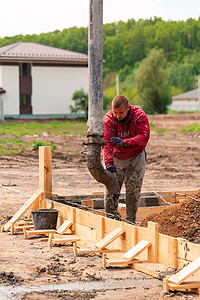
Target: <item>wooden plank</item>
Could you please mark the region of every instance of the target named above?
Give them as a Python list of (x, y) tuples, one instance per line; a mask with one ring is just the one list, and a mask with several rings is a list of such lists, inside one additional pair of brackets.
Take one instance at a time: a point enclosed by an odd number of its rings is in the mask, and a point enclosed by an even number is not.
[(122, 235), (125, 231), (123, 228), (117, 228), (115, 229), (100, 241), (94, 245), (98, 248), (101, 249), (102, 249), (109, 245), (112, 242), (117, 238)]
[(80, 209), (76, 209), (76, 221), (78, 224), (92, 228), (96, 228), (96, 224), (98, 221), (98, 220), (102, 218), (102, 216), (94, 214), (94, 213), (86, 211)]
[(52, 161), (51, 146), (40, 146), (39, 149), (39, 190), (44, 192), (44, 196), (45, 198), (50, 195), (52, 194)]
[(189, 277), (200, 269), (200, 257), (197, 258), (197, 259), (190, 263), (177, 273), (173, 275), (169, 278), (169, 281), (175, 283), (175, 284), (179, 284), (186, 280)]
[(104, 217), (99, 217), (101, 218), (97, 218), (96, 225), (96, 240), (99, 241), (104, 238)]
[(152, 247), (149, 250), (148, 257), (148, 261), (150, 262), (157, 263), (158, 261), (158, 224), (153, 222), (148, 222), (149, 238), (144, 240), (148, 240), (152, 242), (151, 243)]
[(83, 206), (86, 206), (90, 208), (94, 209), (94, 199), (90, 199), (92, 200), (83, 200), (81, 201)]
[(14, 230), (23, 230), (24, 226), (26, 229), (32, 229), (35, 227), (32, 225), (24, 225), (22, 226), (14, 226)]
[[(118, 227), (122, 227), (122, 222), (117, 220), (112, 219), (105, 217), (105, 233), (109, 234), (112, 231)], [(129, 224), (128, 224), (130, 226), (134, 226)]]
[(56, 233), (56, 230), (50, 229), (47, 229), (43, 230), (33, 230), (27, 231), (27, 236), (34, 235), (38, 235), (42, 234), (49, 235), (51, 233)]
[(163, 274), (165, 274), (170, 271), (170, 269), (162, 265), (157, 263), (139, 262), (134, 262), (134, 260), (132, 266), (135, 270), (140, 271), (146, 274), (147, 274), (156, 278), (162, 278)]
[(168, 285), (170, 289), (170, 290), (174, 290), (178, 289), (176, 290), (187, 289), (196, 288), (200, 288), (200, 281), (184, 281), (184, 282), (180, 284), (176, 284), (169, 282), (168, 281)]
[(69, 229), (72, 225), (73, 223), (70, 221), (66, 220), (57, 230), (56, 232), (59, 234), (62, 234), (68, 230), (66, 229)]
[(12, 223), (14, 224), (16, 222), (24, 215), (29, 208), (33, 205), (35, 201), (37, 201), (39, 197), (43, 195), (43, 192), (39, 191), (36, 191), (24, 204), (15, 214), (4, 226), (4, 230), (7, 231), (10, 229)]
[(120, 260), (114, 260), (110, 259), (112, 260), (107, 260), (106, 263), (106, 267), (120, 265), (127, 266), (125, 265), (129, 266), (127, 265), (132, 265), (134, 261), (133, 260), (131, 261), (125, 259), (123, 260), (124, 259)]
[(178, 268), (178, 243), (177, 239), (169, 236), (168, 239), (168, 246), (167, 250), (168, 250), (167, 262), (166, 266), (169, 267), (176, 269)]
[(158, 263), (165, 265), (169, 267), (177, 269), (178, 267), (178, 244), (177, 239), (166, 235), (160, 234), (158, 234)]
[(64, 235), (63, 237), (58, 239), (54, 239), (52, 240), (52, 244), (61, 243), (69, 243), (77, 241), (80, 241), (81, 240), (80, 237), (76, 236), (73, 236), (69, 235), (71, 236), (66, 236)]
[(82, 242), (87, 244), (95, 246), (93, 245), (97, 242), (96, 237), (96, 230), (93, 229), (89, 227), (84, 226), (77, 224), (75, 224), (75, 234), (81, 237)]
[(130, 261), (130, 260), (134, 260), (133, 259), (147, 248), (151, 246), (151, 242), (144, 240), (142, 240), (138, 243), (127, 252), (123, 255), (123, 258)]
[(177, 239), (178, 243), (178, 258), (188, 261), (193, 261), (200, 256), (200, 246), (199, 244), (195, 244), (179, 238)]

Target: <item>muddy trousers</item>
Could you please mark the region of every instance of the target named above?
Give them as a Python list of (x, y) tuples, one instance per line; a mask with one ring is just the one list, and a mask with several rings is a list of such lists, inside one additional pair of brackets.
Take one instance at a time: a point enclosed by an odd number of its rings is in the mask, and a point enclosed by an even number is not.
[[(116, 177), (118, 181), (121, 190), (123, 183), (125, 184), (126, 192), (126, 196), (125, 200), (126, 206), (126, 219), (134, 223), (135, 223), (136, 216), (138, 208), (141, 189), (145, 171), (146, 163), (145, 153), (143, 152), (137, 156), (126, 160), (122, 160), (115, 158), (114, 161), (117, 170)], [(104, 199), (104, 204), (106, 213), (110, 214), (117, 215), (118, 204), (119, 200), (119, 195), (114, 195), (109, 193), (107, 188)]]

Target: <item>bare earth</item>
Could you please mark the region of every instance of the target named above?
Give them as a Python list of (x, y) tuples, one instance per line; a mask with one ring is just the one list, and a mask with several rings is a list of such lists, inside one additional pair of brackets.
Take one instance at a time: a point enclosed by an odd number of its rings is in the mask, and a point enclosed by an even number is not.
[[(129, 268), (113, 268), (109, 271), (102, 268), (101, 257), (83, 257), (73, 258), (71, 247), (65, 246), (49, 248), (35, 238), (24, 239), (22, 233), (12, 236), (8, 233), (0, 233), (0, 283), (19, 285), (40, 285), (64, 283), (83, 281), (104, 281), (108, 279), (123, 279), (132, 278), (149, 280), (150, 277)], [(147, 147), (147, 165), (142, 192), (158, 191), (186, 191), (199, 189), (200, 167), (200, 132), (179, 133), (180, 129), (192, 123), (200, 123), (200, 114), (189, 114), (185, 115), (165, 115), (149, 116), (150, 122), (158, 129), (170, 129), (159, 134), (152, 130), (151, 137)], [(85, 150), (82, 144), (83, 137), (65, 135), (61, 136), (49, 135), (34, 137), (35, 140), (45, 140), (50, 141), (57, 145), (57, 149), (53, 154), (53, 192), (62, 195), (70, 195), (91, 194), (95, 192), (104, 191), (104, 186), (94, 180), (87, 169), (85, 156), (79, 153)], [(2, 156), (0, 163), (0, 225), (4, 225), (23, 204), (38, 188), (38, 153), (34, 150), (30, 156)], [(167, 299), (170, 295), (175, 299), (198, 299), (197, 295), (189, 293), (175, 293), (168, 295), (163, 294), (161, 286), (153, 287), (150, 283), (148, 287), (143, 285), (136, 288), (102, 291), (96, 291), (81, 293), (37, 293), (27, 294), (23, 299), (73, 299), (125, 299), (150, 299)], [(24, 137), (24, 139), (33, 139), (32, 137)]]

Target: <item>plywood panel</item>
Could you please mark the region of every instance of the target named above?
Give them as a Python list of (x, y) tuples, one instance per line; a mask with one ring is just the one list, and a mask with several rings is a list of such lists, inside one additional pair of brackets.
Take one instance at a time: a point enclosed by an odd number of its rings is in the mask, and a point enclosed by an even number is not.
[(93, 229), (85, 226), (79, 225), (81, 224), (76, 224), (75, 227), (75, 231), (76, 235), (80, 237), (81, 238), (81, 242), (84, 242), (88, 244), (89, 245), (93, 245), (97, 242), (96, 237), (96, 230)]
[(151, 245), (151, 242), (143, 240), (140, 241), (140, 242), (136, 244), (136, 245), (123, 255), (123, 258), (128, 260), (132, 260), (133, 259), (146, 249), (148, 247)]
[(169, 281), (177, 284), (181, 284), (183, 282), (193, 274), (200, 269), (200, 257), (197, 258), (197, 259), (190, 263), (182, 269), (177, 273), (168, 278)]
[(192, 261), (199, 257), (200, 255), (200, 245), (189, 242), (182, 239), (178, 239), (178, 258), (183, 259), (188, 261)]

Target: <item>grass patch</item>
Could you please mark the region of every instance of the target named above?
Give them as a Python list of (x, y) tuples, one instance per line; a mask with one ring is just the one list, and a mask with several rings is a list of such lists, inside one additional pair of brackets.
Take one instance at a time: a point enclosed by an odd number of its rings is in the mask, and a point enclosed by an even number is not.
[(40, 147), (41, 146), (51, 146), (53, 151), (54, 150), (57, 148), (55, 144), (50, 143), (52, 142), (47, 142), (37, 141), (35, 142), (33, 142), (31, 146), (32, 146), (33, 149), (36, 149)]
[(185, 127), (180, 130), (180, 133), (189, 132), (200, 132), (200, 125), (196, 123), (193, 123)]
[(47, 132), (49, 134), (62, 134), (81, 135), (85, 135), (86, 133), (86, 122), (80, 121), (62, 121), (52, 120), (54, 121), (44, 123), (36, 122), (30, 122), (24, 123), (15, 121), (13, 122), (9, 121), (5, 121), (4, 124), (0, 124), (0, 134), (15, 135), (19, 136), (22, 135), (39, 135), (43, 133), (43, 132)]
[(156, 133), (159, 134), (170, 131), (169, 129), (163, 129), (165, 128), (157, 130), (156, 129)]
[(197, 113), (200, 111), (196, 110), (198, 111), (182, 111), (168, 110), (167, 114), (190, 114)]

